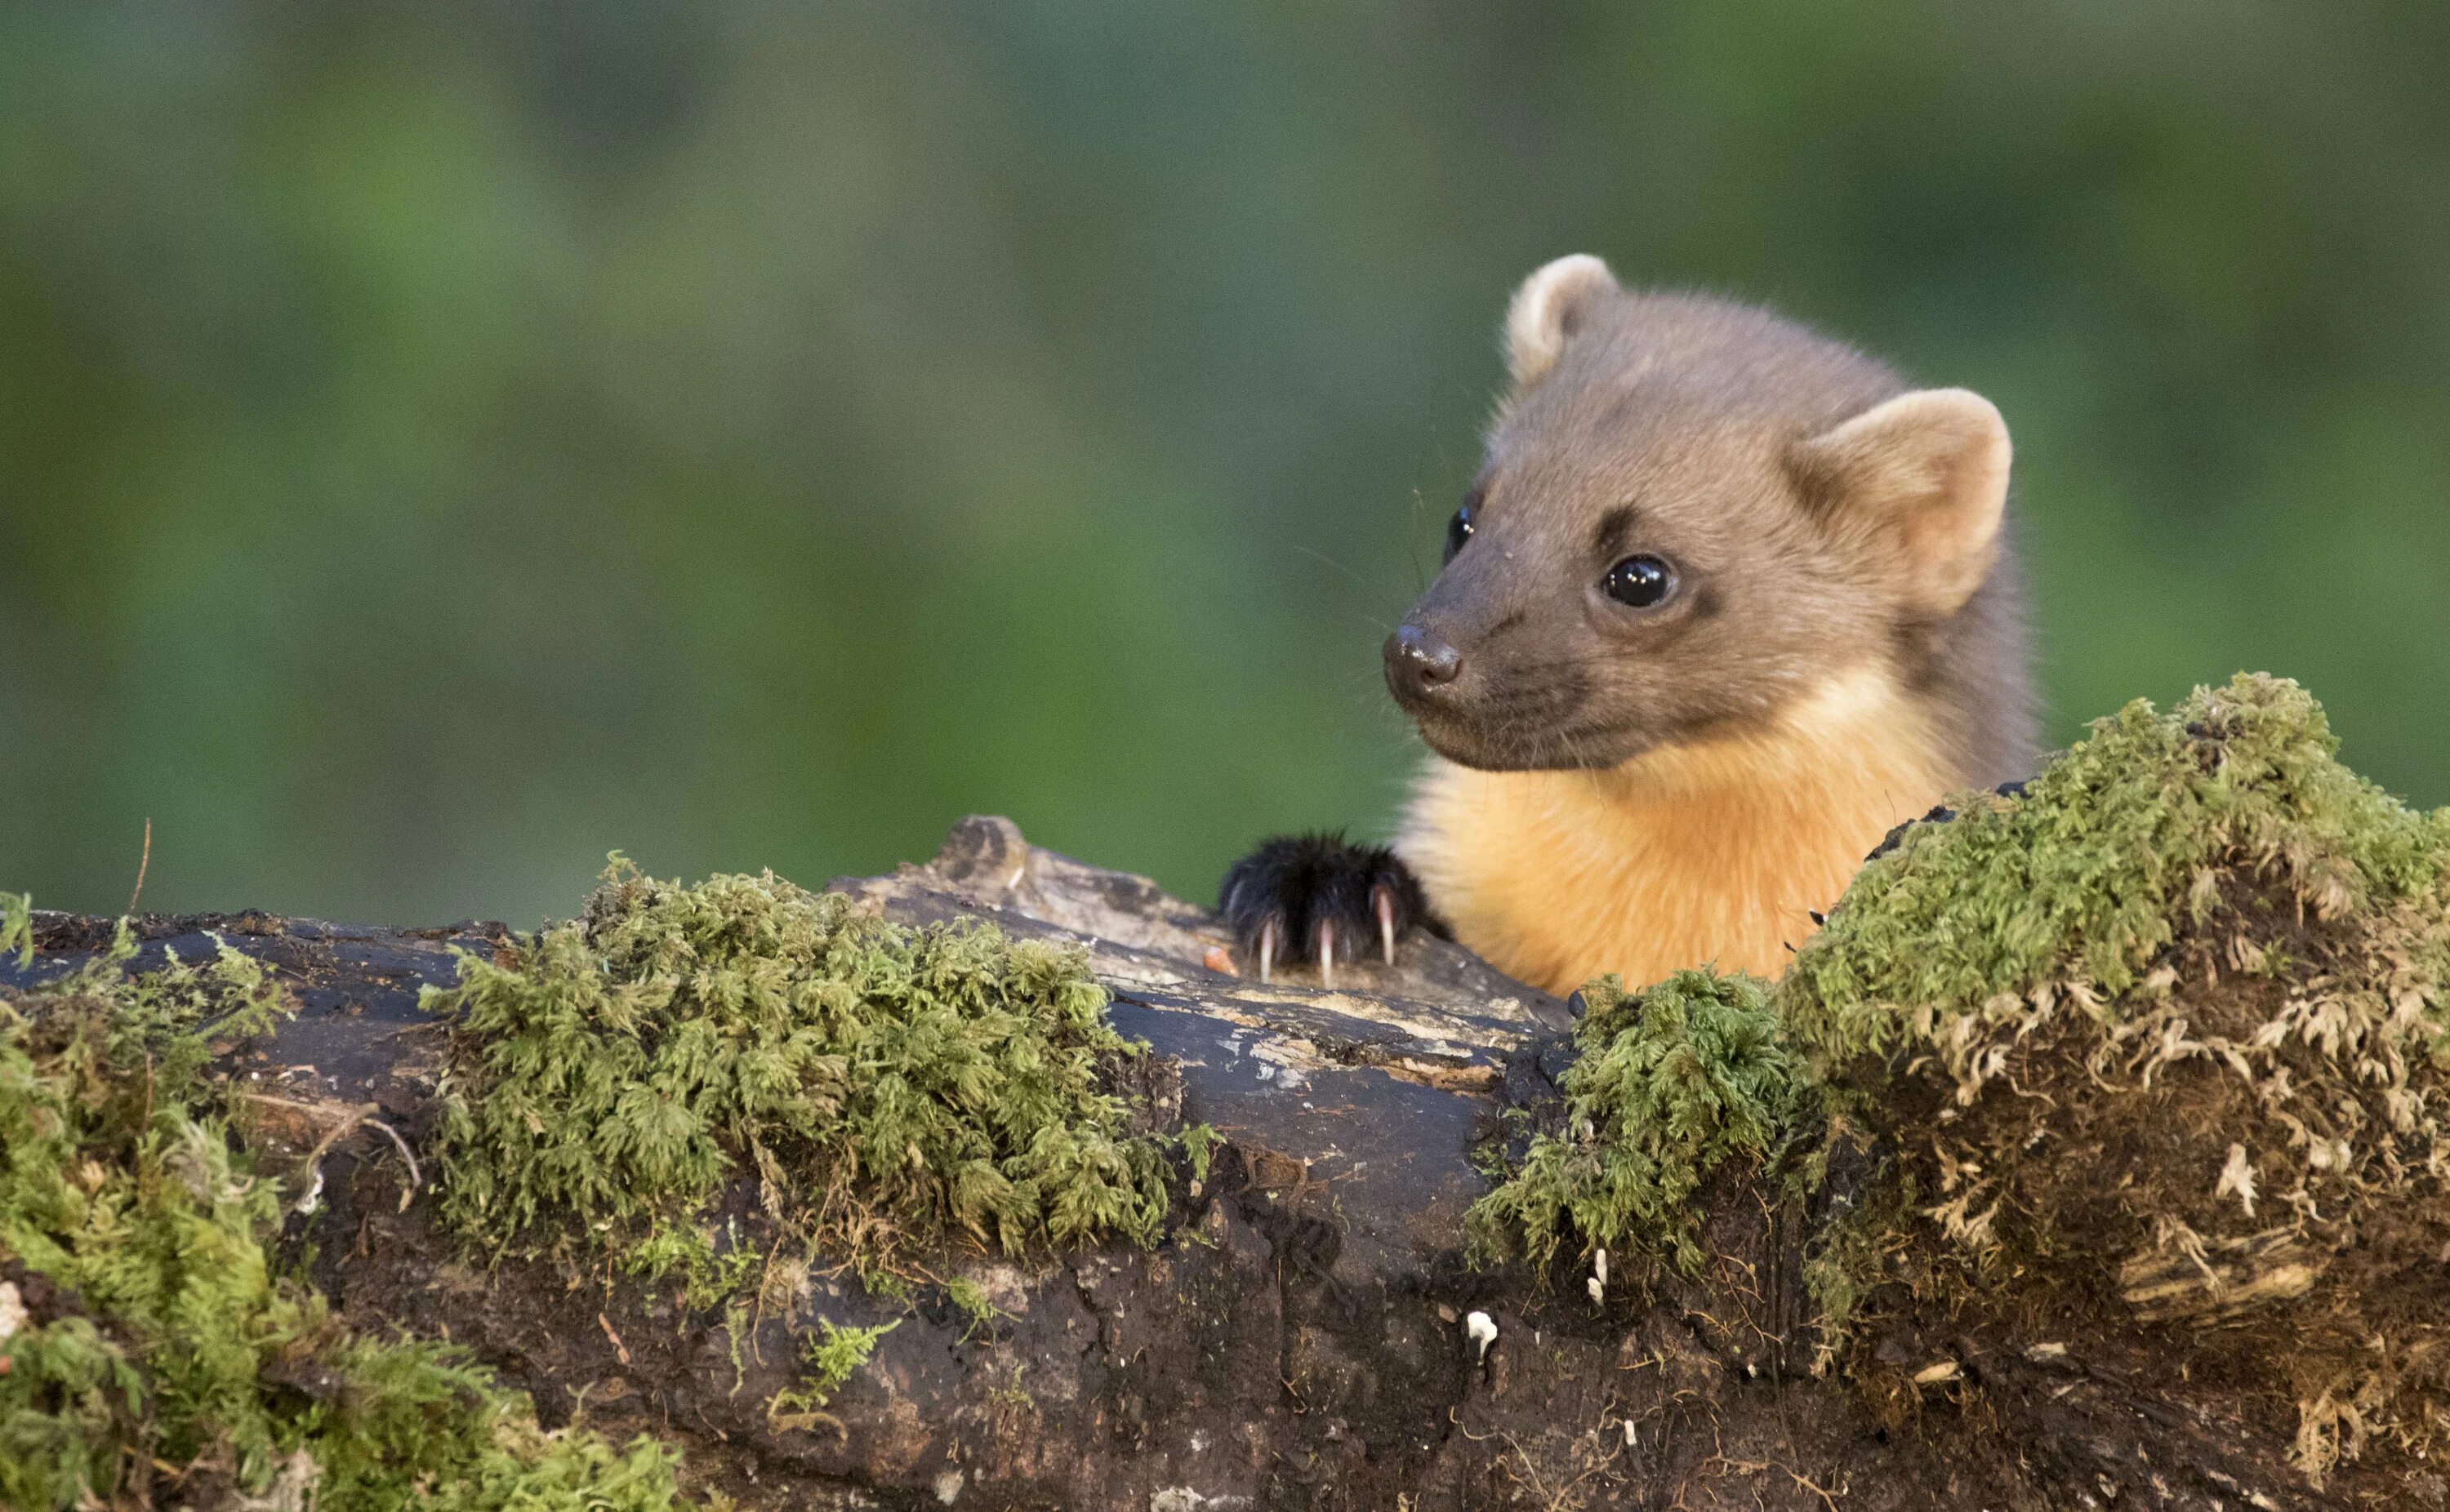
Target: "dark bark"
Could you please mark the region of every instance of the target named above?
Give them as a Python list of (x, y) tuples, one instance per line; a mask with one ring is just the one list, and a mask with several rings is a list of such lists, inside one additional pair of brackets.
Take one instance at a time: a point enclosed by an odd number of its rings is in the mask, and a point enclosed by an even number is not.
[[(1505, 1103), (1544, 1094), (1564, 1007), (1447, 943), (1415, 938), (1400, 969), (1352, 962), (1323, 991), (1311, 971), (1272, 986), (1208, 969), (1227, 939), (1214, 919), (1146, 883), (1029, 847), (1006, 821), (968, 820), (929, 865), (836, 885), (909, 922), (978, 915), (1014, 933), (1081, 940), (1115, 995), (1114, 1019), (1177, 1067), (1183, 1117), (1215, 1124), (1231, 1141), (1162, 1245), (964, 1268), (1009, 1315), (985, 1331), (925, 1297), (811, 1426), (776, 1427), (765, 1404), (795, 1376), (791, 1334), (816, 1313), (848, 1324), (900, 1315), (842, 1276), (760, 1306), (736, 1359), (724, 1328), (631, 1283), (469, 1256), (438, 1230), (391, 1132), (418, 1144), (444, 1038), (416, 1008), (418, 988), (453, 979), (453, 949), (491, 950), (500, 925), (391, 931), (247, 914), (139, 920), (147, 953), (204, 954), (208, 931), (282, 970), (303, 1008), (273, 1042), (233, 1056), (280, 1159), (319, 1165), (323, 1200), (283, 1236), (352, 1322), (462, 1341), (532, 1394), (549, 1426), (578, 1413), (606, 1432), (654, 1431), (683, 1444), (694, 1478), (755, 1505), (1190, 1509), (1203, 1507), (2275, 1507), (2440, 1503), (2440, 1481), (2369, 1464), (2317, 1492), (2285, 1465), (2289, 1423), (2182, 1379), (2159, 1346), (2178, 1322), (2138, 1323), (2123, 1345), (2081, 1347), (1983, 1321), (1896, 1318), (1851, 1372), (1811, 1373), (1817, 1345), (1800, 1273), (1807, 1234), (1761, 1193), (1729, 1184), (1713, 1194), (1705, 1274), (1647, 1289), (1621, 1282), (1596, 1306), (1574, 1274), (1549, 1292), (1520, 1272), (1472, 1270), (1460, 1255), (1463, 1212), (1487, 1185), (1467, 1157)], [(49, 975), (107, 941), (107, 921), (42, 915), (33, 976)], [(1485, 1358), (1464, 1335), (1475, 1308), (1499, 1327)]]

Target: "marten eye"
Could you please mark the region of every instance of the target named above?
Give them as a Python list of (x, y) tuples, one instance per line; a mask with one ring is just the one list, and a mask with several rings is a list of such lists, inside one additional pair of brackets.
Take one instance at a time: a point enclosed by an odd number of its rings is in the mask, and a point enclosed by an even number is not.
[(1467, 498), (1451, 518), (1448, 528), (1444, 557), (1445, 562), (1450, 562), (1468, 542), (1474, 533), (1475, 495)]
[(1603, 584), (1609, 596), (1629, 607), (1640, 609), (1654, 607), (1665, 600), (1676, 587), (1676, 574), (1669, 564), (1655, 555), (1638, 554), (1621, 560), (1609, 568)]

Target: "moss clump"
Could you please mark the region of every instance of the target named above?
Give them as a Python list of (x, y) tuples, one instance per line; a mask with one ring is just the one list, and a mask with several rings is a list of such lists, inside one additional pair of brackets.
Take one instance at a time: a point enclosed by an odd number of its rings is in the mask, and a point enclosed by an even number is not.
[(114, 949), (64, 979), (0, 999), (0, 1504), (26, 1509), (167, 1504), (393, 1508), (652, 1509), (677, 1505), (672, 1452), (651, 1439), (619, 1449), (588, 1433), (541, 1434), (520, 1399), (448, 1347), (368, 1338), (341, 1327), (319, 1293), (278, 1271), (263, 1248), (280, 1225), (281, 1186), (228, 1136), (230, 1108), (207, 1075), (210, 1037), (243, 1037), (270, 1028), (286, 1007), (254, 963), (225, 949), (214, 962), (129, 975), (133, 947), (124, 929)]
[(2293, 683), (2245, 675), (2164, 715), (2139, 702), (2103, 722), (2016, 796), (1972, 800), (1951, 823), (1915, 825), (1865, 870), (1780, 985), (1788, 1031), (1851, 1118), (1896, 1154), (1892, 1179), (1918, 1209), (1909, 1231), (1832, 1247), (1858, 1258), (1838, 1292), (1888, 1279), (1955, 1306), (2014, 1306), (2060, 1329), (2165, 1322), (2194, 1354), (2196, 1371), (2295, 1402), (2300, 1464), (2316, 1475), (2378, 1434), (2420, 1451), (2450, 1428), (2450, 1334), (2439, 1306), (2440, 1257), (2450, 1247), (2450, 1050), (2443, 994), (2450, 972), (2450, 813), (2415, 813), (2343, 767), (2320, 708)]
[(1670, 1261), (1690, 1274), (1703, 1263), (1696, 1193), (1720, 1170), (1758, 1170), (1786, 1145), (1809, 1103), (1797, 1058), (1783, 1042), (1767, 985), (1753, 978), (1682, 971), (1638, 994), (1627, 994), (1613, 975), (1584, 988), (1586, 1012), (1574, 1033), (1580, 1057), (1563, 1076), (1565, 1131), (1535, 1136), (1519, 1170), (1473, 1207), (1468, 1221), (1476, 1250), (1487, 1256), (1520, 1254), (1544, 1270), (1568, 1243), (1582, 1253), (1604, 1248), (1634, 1264)]
[(2450, 812), (2417, 814), (2343, 766), (2320, 707), (2292, 682), (2243, 674), (2220, 690), (2199, 690), (2168, 716), (2138, 699), (2049, 766), (2015, 798), (1975, 798), (1950, 824), (1910, 825), (1894, 850), (1865, 866), (1828, 923), (1789, 971), (1781, 1004), (1824, 1068), (1904, 1046), (1935, 1051), (1977, 1076), (1973, 1052), (2037, 1011), (2015, 1000), (2055, 981), (2098, 998), (2136, 989), (2181, 933), (2231, 907), (2231, 884), (2241, 874), (2327, 921), (2437, 892), (2450, 838)]
[(716, 1292), (736, 1283), (703, 1234), (704, 1212), (736, 1173), (756, 1177), (763, 1212), (800, 1251), (884, 1276), (955, 1237), (1010, 1251), (1104, 1237), (1153, 1240), (1167, 1208), (1166, 1166), (1158, 1140), (1131, 1133), (1131, 1109), (1105, 1087), (1118, 1063), (1139, 1052), (1105, 1023), (1106, 996), (1079, 955), (964, 924), (913, 930), (858, 915), (841, 896), (812, 894), (771, 876), (723, 876), (690, 888), (647, 879), (617, 858), (580, 921), (518, 939), (489, 960), (463, 956), (457, 988), (428, 992), (425, 1006), (452, 1020), (452, 1063), (442, 1089), (443, 1213), (463, 1232), (487, 1244), (535, 1250), (604, 1243), (650, 1273), (681, 1264)]

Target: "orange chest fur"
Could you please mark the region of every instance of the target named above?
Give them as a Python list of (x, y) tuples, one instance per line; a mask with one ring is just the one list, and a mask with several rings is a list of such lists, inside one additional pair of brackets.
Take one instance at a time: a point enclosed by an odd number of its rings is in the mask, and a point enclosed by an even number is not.
[(1710, 746), (1660, 750), (1612, 771), (1480, 772), (1437, 761), (1419, 783), (1398, 845), (1462, 941), (1518, 978), (1561, 994), (1611, 970), (1634, 986), (1703, 963), (1774, 977), (1845, 888), (1866, 854), (1895, 824), (1926, 812), (1955, 782), (1922, 720), (1881, 686), (1834, 689), (1767, 733)]

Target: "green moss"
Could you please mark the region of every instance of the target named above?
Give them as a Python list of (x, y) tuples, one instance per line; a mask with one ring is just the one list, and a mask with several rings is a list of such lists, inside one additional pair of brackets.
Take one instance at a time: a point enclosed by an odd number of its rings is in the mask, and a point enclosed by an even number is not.
[(803, 1338), (802, 1360), (807, 1368), (798, 1385), (776, 1395), (769, 1405), (768, 1415), (781, 1426), (811, 1426), (836, 1391), (868, 1362), (882, 1337), (900, 1326), (900, 1318), (866, 1328), (845, 1327), (821, 1318), (818, 1330)]
[[(1801, 1275), (1816, 1312), (1815, 1374), (1825, 1373), (1851, 1343), (1856, 1321), (1877, 1285), (1894, 1270), (1896, 1254), (1913, 1243), (1919, 1228), (1913, 1180), (1891, 1171), (1861, 1191), (1844, 1193), (1809, 1242)], [(1792, 1195), (1805, 1200), (1821, 1189), (1829, 1148), (1853, 1136), (1842, 1119), (1824, 1131), (1815, 1155), (1819, 1171), (1799, 1172)]]
[(316, 1291), (279, 1271), (264, 1248), (281, 1224), (281, 1185), (229, 1136), (231, 1108), (206, 1073), (211, 1037), (241, 1038), (269, 1029), (286, 1007), (253, 962), (224, 948), (216, 961), (129, 975), (133, 946), (124, 929), (114, 949), (66, 978), (0, 999), (0, 1273), (27, 1315), (0, 1346), (0, 1504), (21, 1508), (223, 1502), (230, 1492), (340, 1512), (381, 1507), (661, 1509), (678, 1504), (671, 1450), (651, 1439), (619, 1449), (587, 1433), (541, 1434), (520, 1399), (455, 1349), (421, 1342), (371, 1339), (343, 1328)]
[(1183, 1154), (1191, 1180), (1196, 1184), (1205, 1182), (1209, 1176), (1215, 1148), (1225, 1142), (1224, 1135), (1211, 1124), (1202, 1123), (1184, 1127), (1173, 1139)]
[(983, 1329), (991, 1328), (996, 1322), (1013, 1316), (995, 1305), (982, 1286), (969, 1277), (956, 1275), (944, 1284), (945, 1298), (970, 1320), (963, 1333), (964, 1342)]
[(23, 894), (0, 893), (0, 959), (15, 951), (20, 968), (31, 962), (32, 938), (30, 913), (30, 896)]
[(722, 1247), (718, 1248), (716, 1231), (697, 1223), (671, 1222), (658, 1226), (620, 1250), (615, 1261), (626, 1273), (650, 1280), (677, 1279), (684, 1307), (695, 1309), (714, 1308), (738, 1294), (763, 1269), (764, 1258), (758, 1250), (742, 1243), (737, 1221), (730, 1221), (721, 1230)]
[(581, 921), (519, 939), (489, 960), (463, 956), (457, 988), (429, 992), (425, 1006), (452, 1020), (452, 1065), (441, 1092), (443, 1211), (451, 1224), (485, 1244), (527, 1250), (606, 1243), (650, 1264), (708, 1264), (698, 1240), (670, 1236), (670, 1225), (696, 1226), (734, 1174), (754, 1177), (761, 1211), (806, 1255), (887, 1275), (955, 1239), (1008, 1252), (1110, 1237), (1151, 1241), (1167, 1209), (1166, 1168), (1158, 1140), (1131, 1133), (1131, 1109), (1105, 1087), (1118, 1064), (1140, 1051), (1105, 1023), (1106, 996), (1079, 955), (967, 923), (914, 930), (858, 915), (843, 897), (813, 894), (772, 877), (720, 876), (693, 888), (651, 881), (617, 860)]
[(1574, 1036), (1581, 1056), (1564, 1076), (1565, 1131), (1533, 1138), (1522, 1166), (1473, 1208), (1468, 1221), (1476, 1250), (1485, 1256), (1519, 1254), (1545, 1270), (1568, 1244), (1579, 1253), (1606, 1248), (1631, 1270), (1643, 1262), (1671, 1261), (1689, 1274), (1701, 1267), (1697, 1193), (1721, 1169), (1759, 1169), (1783, 1146), (1801, 1121), (1809, 1099), (1795, 1057), (1782, 1041), (1765, 983), (1747, 977), (1684, 970), (1638, 994), (1627, 994), (1612, 975), (1583, 989), (1587, 1010)]
[(2243, 873), (2282, 882), (2291, 899), (2329, 920), (2426, 892), (2439, 884), (2450, 816), (2416, 814), (2339, 764), (2328, 725), (2315, 702), (2292, 682), (2243, 674), (2221, 690), (2200, 690), (2168, 716), (2140, 700), (2093, 726), (2090, 737), (2047, 766), (2017, 798), (1973, 798), (1950, 824), (1909, 825), (1896, 849), (1868, 864), (1785, 977), (1779, 1000), (1797, 1037), (1823, 1071), (1906, 1046), (1928, 1048), (1964, 1073), (2035, 1013), (2025, 997), (2054, 982), (2072, 991), (2052, 1000), (2109, 1018), (2182, 931), (2224, 907), (2223, 874)]
[(2439, 1259), (2450, 1243), (2450, 814), (2412, 811), (2342, 766), (2321, 708), (2293, 683), (2245, 675), (2161, 715), (2140, 702), (2103, 722), (2016, 796), (1972, 799), (1952, 823), (1915, 825), (1864, 871), (1781, 983), (1778, 1006), (1846, 1119), (1893, 1158), (1886, 1190), (1831, 1237), (1816, 1263), (1815, 1286), (1834, 1310), (1889, 1281), (1943, 1307), (2010, 1308), (2055, 1328), (2168, 1326), (2208, 1370), (2294, 1403), (2300, 1416), (2299, 1463), (2315, 1476), (2377, 1434), (2426, 1452), (2450, 1424), (2450, 1333), (2439, 1317)]

